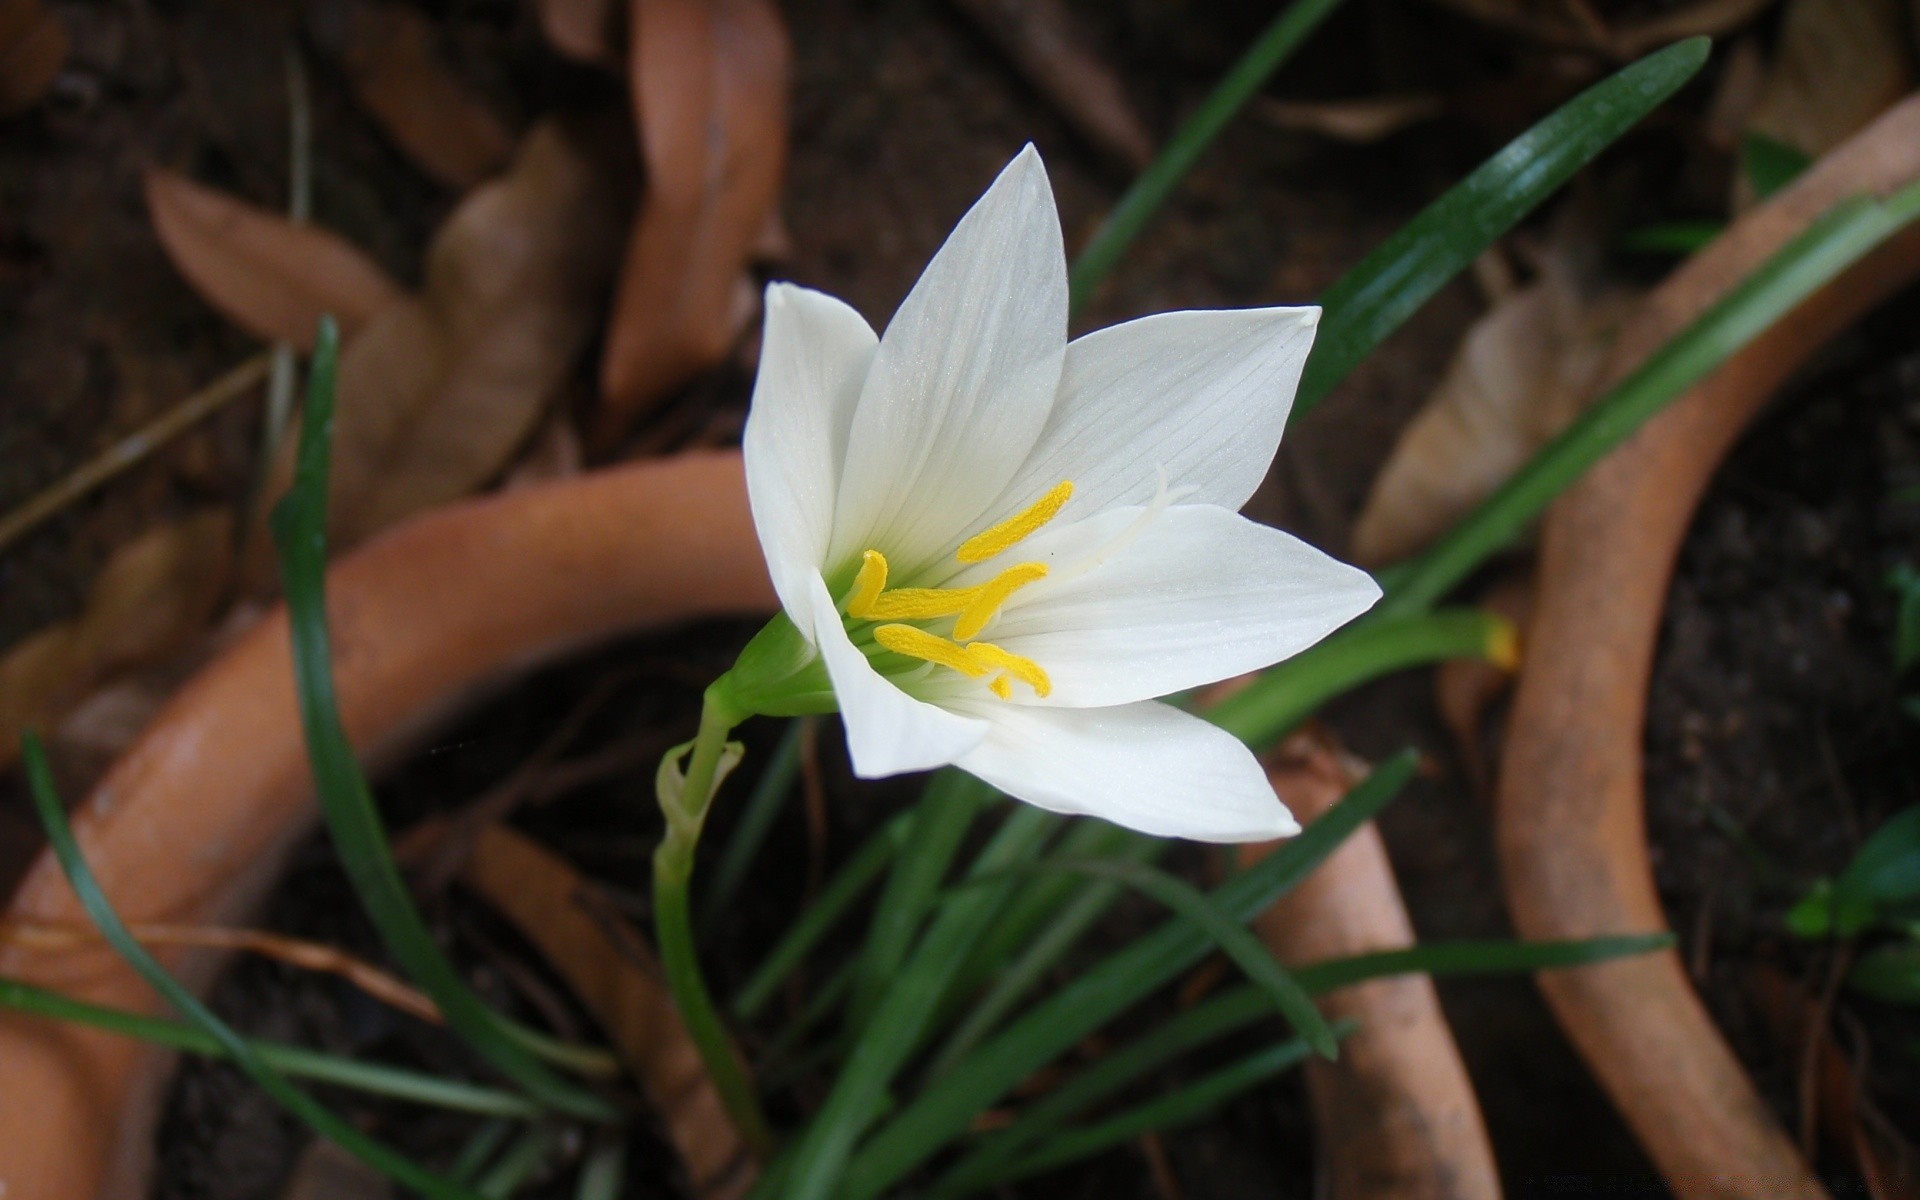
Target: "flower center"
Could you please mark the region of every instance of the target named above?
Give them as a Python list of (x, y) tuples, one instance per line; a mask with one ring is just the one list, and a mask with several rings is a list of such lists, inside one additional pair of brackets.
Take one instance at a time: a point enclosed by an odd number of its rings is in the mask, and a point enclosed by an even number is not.
[[(843, 609), (849, 618), (880, 623), (872, 630), (873, 641), (890, 652), (960, 672), (971, 679), (992, 676), (988, 687), (1001, 699), (1011, 699), (1013, 680), (1027, 684), (1042, 699), (1051, 693), (1051, 683), (1045, 671), (1031, 660), (976, 639), (1015, 591), (1049, 574), (1045, 563), (1028, 562), (1010, 566), (985, 582), (962, 588), (887, 588), (888, 563), (881, 551), (867, 548)], [(1050, 523), (1072, 495), (1073, 483), (1064, 480), (1026, 509), (963, 542), (954, 556), (962, 565), (990, 561)], [(950, 635), (944, 636), (905, 622), (938, 620), (955, 617)]]

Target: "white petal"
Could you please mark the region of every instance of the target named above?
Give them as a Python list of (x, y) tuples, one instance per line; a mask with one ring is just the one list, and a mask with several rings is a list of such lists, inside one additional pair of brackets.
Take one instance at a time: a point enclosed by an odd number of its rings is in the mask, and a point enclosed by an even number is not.
[(1023, 589), (981, 637), (1038, 663), (1051, 677), (1053, 694), (1043, 702), (1016, 688), (1016, 699), (1069, 707), (1121, 704), (1165, 695), (1267, 666), (1303, 650), (1373, 606), (1381, 592), (1368, 574), (1338, 561), (1284, 532), (1261, 525), (1221, 507), (1181, 505), (1167, 509), (1095, 566), (1083, 557), (1128, 527), (1143, 510), (1121, 508), (1056, 533), (1047, 531), (1014, 551), (1019, 558), (1050, 562), (1054, 574)]
[(1164, 704), (1149, 702), (1097, 709), (1043, 709), (1006, 704), (976, 710), (992, 725), (984, 742), (957, 760), (957, 765), (1015, 797), (1056, 812), (1094, 816), (1148, 834), (1217, 842), (1268, 840), (1298, 833), (1299, 827), (1275, 794), (1251, 752), (1237, 739), (1205, 721)]
[(1061, 232), (1048, 180), (1037, 153), (1029, 146), (1005, 170), (949, 236), (887, 327), (854, 416), (829, 559), (837, 565), (867, 548), (881, 549), (905, 575), (927, 564), (986, 517), (989, 524), (1011, 514), (986, 512), (1027, 457), (1051, 409), (1066, 346), (1067, 284)]
[(752, 517), (781, 603), (803, 634), (812, 637), (811, 580), (825, 561), (848, 428), (879, 339), (860, 314), (833, 296), (788, 284), (776, 283), (767, 287), (761, 359), (742, 444)]
[(1261, 483), (1279, 446), (1321, 310), (1310, 307), (1168, 312), (1089, 333), (1068, 345), (1057, 404), (1033, 453), (1009, 486), (1003, 506), (1014, 506), (1066, 479), (1076, 485), (1070, 514), (1095, 514), (1117, 504), (1146, 502), (1156, 489), (1158, 468), (1164, 467), (1171, 485), (1195, 487), (1189, 501), (1238, 510)]
[(811, 606), (817, 615), (813, 632), (839, 703), (855, 773), (866, 779), (945, 766), (977, 746), (988, 731), (985, 721), (953, 713), (908, 695), (878, 673), (846, 634), (824, 582), (817, 572), (810, 578)]

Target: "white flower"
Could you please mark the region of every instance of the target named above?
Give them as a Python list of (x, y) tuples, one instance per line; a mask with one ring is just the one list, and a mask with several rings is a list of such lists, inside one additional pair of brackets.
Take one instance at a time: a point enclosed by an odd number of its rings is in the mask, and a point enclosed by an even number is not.
[(1298, 831), (1247, 747), (1210, 723), (1152, 699), (1256, 669), (1293, 655), (1369, 608), (1380, 594), (1370, 577), (1239, 513), (1273, 460), (1320, 312), (1313, 308), (1170, 312), (1067, 340), (1068, 287), (1060, 227), (1042, 161), (1029, 145), (962, 219), (879, 338), (855, 310), (826, 294), (782, 283), (768, 288), (762, 358), (743, 443), (753, 516), (785, 614), (822, 660), (844, 719), (854, 770), (869, 778), (954, 764), (1018, 798), (1061, 813), (1090, 814), (1147, 833), (1215, 841), (1265, 840)]

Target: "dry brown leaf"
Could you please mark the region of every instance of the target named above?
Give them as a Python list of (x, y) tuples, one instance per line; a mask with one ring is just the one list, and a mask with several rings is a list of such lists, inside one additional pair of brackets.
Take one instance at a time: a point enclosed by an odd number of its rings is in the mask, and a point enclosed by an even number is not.
[[(1783, 15), (1775, 52), (1748, 123), (1748, 130), (1786, 144), (1814, 158), (1840, 143), (1904, 96), (1913, 83), (1913, 63), (1900, 0), (1789, 0)], [(1736, 180), (1736, 208), (1749, 207), (1755, 196), (1743, 172)]]
[(625, 1062), (644, 1086), (681, 1159), (698, 1200), (733, 1200), (744, 1195), (755, 1180), (754, 1166), (704, 1068), (660, 976), (660, 969), (645, 941), (604, 894), (559, 857), (509, 828), (486, 826), (476, 838), (460, 877), (541, 951), (602, 1025)]
[[(368, 323), (341, 356), (335, 438), (332, 525), (337, 544), (346, 546), (408, 515), (463, 495), (498, 474), (569, 378), (594, 331), (616, 251), (625, 207), (617, 141), (606, 131), (545, 122), (530, 130), (506, 176), (471, 193), (437, 233), (428, 253), (423, 294), (391, 305)], [(291, 461), (282, 456), (283, 479)]]
[(145, 177), (146, 200), (159, 240), (177, 269), (209, 304), (240, 326), (264, 340), (288, 342), (309, 351), (320, 316), (332, 313), (345, 333), (353, 333), (373, 315), (404, 295), (404, 290), (358, 248), (332, 232), (306, 225), (165, 170), (153, 169)]
[(617, 70), (623, 65), (627, 47), (625, 4), (620, 0), (539, 0), (538, 10), (541, 27), (550, 45), (561, 54), (578, 61)]
[(63, 26), (44, 10), (39, 0), (0, 0), (0, 118), (25, 109), (39, 100), (53, 83), (69, 53), (70, 42)]
[[(1518, 663), (1495, 663), (1479, 657), (1449, 660), (1436, 669), (1434, 683), (1438, 713), (1455, 741), (1475, 796), (1491, 804), (1493, 781), (1488, 755), (1488, 713), (1512, 690)], [(1524, 630), (1532, 599), (1532, 573), (1530, 568), (1514, 572), (1499, 581), (1474, 603), (1504, 618), (1519, 630)]]
[(451, 70), (439, 50), (437, 25), (411, 6), (373, 1), (350, 4), (344, 13), (344, 29), (328, 28), (325, 40), (335, 42), (340, 64), (360, 105), (376, 120), (395, 146), (428, 175), (453, 189), (468, 189), (498, 174), (513, 154), (515, 138), (502, 119)]
[(29, 727), (46, 731), (111, 674), (164, 657), (205, 630), (226, 587), (231, 567), (232, 521), (227, 513), (211, 510), (155, 529), (116, 550), (91, 588), (83, 613), (74, 620), (46, 629), (13, 647), (0, 662), (0, 767), (17, 757), (20, 734)]
[(1261, 118), (1282, 129), (1312, 133), (1355, 144), (1368, 144), (1379, 141), (1410, 126), (1439, 116), (1445, 109), (1444, 101), (1436, 95), (1392, 95), (1340, 101), (1304, 102), (1267, 99), (1255, 109)]
[(1631, 59), (1682, 38), (1699, 35), (1720, 36), (1753, 20), (1776, 0), (1694, 0), (1643, 20), (1612, 25), (1603, 22), (1586, 0), (1430, 0), (1432, 2), (1501, 29), (1553, 47), (1594, 52), (1617, 60)]
[(955, 5), (997, 44), (1030, 83), (1053, 103), (1061, 115), (1089, 142), (1135, 172), (1144, 170), (1155, 154), (1153, 139), (1123, 89), (1118, 72), (1092, 51), (1072, 14), (1057, 0), (954, 0)]
[(601, 373), (603, 406), (594, 436), (602, 445), (618, 437), (647, 406), (700, 371), (723, 361), (741, 328), (740, 281), (779, 197), (787, 150), (787, 90), (791, 45), (778, 13), (767, 0), (633, 0), (631, 75), (647, 181), (643, 204), (626, 256)]
[(1563, 260), (1550, 260), (1540, 279), (1497, 301), (1472, 327), (1432, 396), (1400, 437), (1374, 484), (1354, 530), (1352, 556), (1362, 565), (1383, 565), (1422, 549), (1499, 485), (1508, 475), (1570, 422), (1592, 396), (1592, 386), (1605, 361), (1612, 333), (1627, 305), (1618, 295), (1589, 300)]

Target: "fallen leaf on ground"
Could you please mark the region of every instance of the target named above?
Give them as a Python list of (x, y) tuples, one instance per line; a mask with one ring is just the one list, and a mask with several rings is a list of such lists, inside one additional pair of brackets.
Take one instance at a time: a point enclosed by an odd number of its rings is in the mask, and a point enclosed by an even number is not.
[(1155, 155), (1154, 141), (1127, 96), (1117, 71), (1093, 52), (1072, 14), (1057, 0), (954, 0), (955, 6), (968, 16), (1008, 57), (1030, 84), (1053, 103), (1060, 114), (1089, 142), (1135, 172), (1145, 170)]
[(1293, 131), (1314, 133), (1348, 143), (1365, 144), (1376, 142), (1413, 125), (1440, 116), (1445, 108), (1444, 100), (1434, 95), (1397, 95), (1338, 101), (1308, 102), (1266, 99), (1255, 110), (1261, 118), (1276, 127)]
[(33, 634), (0, 658), (0, 767), (16, 760), (21, 732), (29, 728), (48, 730), (112, 674), (168, 655), (205, 630), (226, 587), (232, 562), (232, 520), (224, 511), (208, 511), (156, 528), (114, 551), (94, 583), (80, 617)]
[(1626, 313), (1627, 301), (1618, 295), (1590, 295), (1566, 256), (1555, 254), (1538, 280), (1497, 301), (1471, 328), (1432, 396), (1402, 434), (1376, 479), (1354, 530), (1352, 556), (1362, 565), (1383, 565), (1423, 549), (1493, 490), (1582, 410), (1605, 363), (1612, 332)]
[[(473, 192), (438, 231), (429, 250), (422, 295), (400, 300), (372, 319), (342, 354), (339, 371), (331, 525), (336, 544), (344, 548), (408, 515), (466, 494), (500, 472), (568, 380), (594, 332), (619, 240), (625, 203), (618, 138), (612, 129), (544, 122), (528, 133), (507, 175)], [(291, 472), (291, 445), (278, 463), (281, 488)]]
[(645, 940), (619, 912), (615, 904), (562, 859), (515, 831), (493, 824), (478, 834), (459, 877), (542, 952), (601, 1024), (625, 1062), (644, 1087), (685, 1168), (696, 1200), (733, 1200), (744, 1195), (754, 1181), (753, 1163), (737, 1134), (662, 981), (660, 967)]
[[(1772, 57), (1746, 129), (1814, 158), (1839, 144), (1904, 96), (1913, 83), (1913, 65), (1901, 0), (1788, 0)], [(1752, 182), (1742, 173), (1736, 177), (1736, 209), (1745, 209), (1756, 199)]]
[(145, 177), (146, 202), (158, 236), (171, 261), (204, 300), (234, 322), (263, 340), (288, 342), (310, 351), (319, 317), (331, 313), (349, 335), (375, 314), (404, 295), (404, 290), (364, 253), (336, 233), (291, 219), (165, 170), (153, 169)]
[(70, 49), (70, 42), (63, 26), (44, 10), (39, 0), (0, 0), (0, 118), (28, 108), (44, 95), (64, 65)]
[(538, 11), (541, 28), (549, 44), (562, 54), (574, 60), (617, 70), (623, 65), (627, 47), (625, 7), (621, 0), (539, 0)]
[(627, 250), (601, 373), (603, 405), (593, 439), (603, 445), (616, 439), (646, 407), (699, 372), (724, 360), (751, 311), (739, 303), (743, 275), (778, 200), (787, 151), (788, 35), (776, 10), (765, 0), (635, 0), (630, 10), (632, 46), (630, 72), (647, 182), (642, 207)]
[(1628, 60), (1683, 38), (1700, 35), (1719, 36), (1749, 23), (1776, 0), (1692, 0), (1637, 21), (1609, 24), (1584, 0), (1434, 0), (1438, 5), (1549, 46), (1593, 52), (1618, 60)]
[[(1491, 805), (1494, 782), (1488, 747), (1492, 737), (1488, 718), (1495, 705), (1511, 692), (1516, 675), (1517, 663), (1499, 664), (1478, 657), (1455, 659), (1441, 664), (1435, 671), (1434, 684), (1438, 711), (1455, 742), (1475, 796)], [(1524, 631), (1532, 600), (1532, 572), (1530, 567), (1513, 572), (1494, 584), (1475, 604), (1507, 619), (1515, 629)]]
[(437, 25), (424, 14), (408, 5), (361, 0), (338, 12), (327, 10), (319, 18), (323, 42), (331, 43), (358, 103), (376, 120), (393, 144), (428, 175), (451, 188), (466, 190), (496, 175), (513, 155), (515, 137), (500, 117), (450, 68), (439, 50)]

